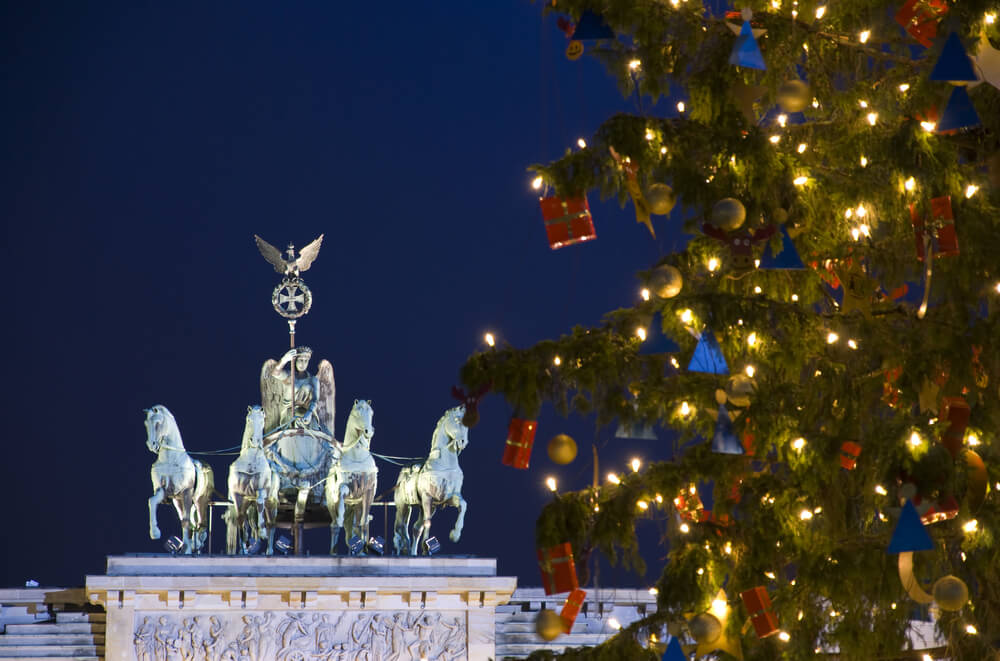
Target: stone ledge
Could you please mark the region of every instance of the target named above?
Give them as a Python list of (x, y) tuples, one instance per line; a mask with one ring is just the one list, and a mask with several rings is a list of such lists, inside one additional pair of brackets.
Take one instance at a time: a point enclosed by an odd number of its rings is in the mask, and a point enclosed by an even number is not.
[(496, 576), (496, 559), (465, 556), (399, 557), (366, 556), (362, 557), (314, 556), (175, 556), (164, 554), (137, 554), (107, 557), (107, 576), (225, 576), (229, 577), (280, 576), (364, 577), (423, 576), (480, 577)]

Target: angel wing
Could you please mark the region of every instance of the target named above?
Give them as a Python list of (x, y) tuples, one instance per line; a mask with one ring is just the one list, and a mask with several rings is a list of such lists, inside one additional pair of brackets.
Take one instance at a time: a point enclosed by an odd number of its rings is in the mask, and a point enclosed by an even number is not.
[(254, 237), (259, 251), (266, 261), (273, 265), (276, 271), (280, 274), (285, 274), (286, 270), (286, 264), (283, 258), (281, 251), (255, 234)]
[(309, 269), (311, 265), (318, 255), (324, 235), (321, 234), (318, 238), (299, 251), (299, 256), (297, 260), (297, 265), (299, 272), (303, 272)]
[(319, 385), (319, 390), (317, 397), (316, 415), (319, 421), (331, 435), (335, 437), (334, 428), (335, 400), (335, 383), (333, 367), (329, 361), (324, 359), (318, 364), (317, 378)]
[(265, 435), (271, 432), (279, 425), (282, 390), (282, 384), (271, 375), (279, 361), (272, 359), (268, 359), (263, 364), (260, 375), (261, 404), (265, 414)]

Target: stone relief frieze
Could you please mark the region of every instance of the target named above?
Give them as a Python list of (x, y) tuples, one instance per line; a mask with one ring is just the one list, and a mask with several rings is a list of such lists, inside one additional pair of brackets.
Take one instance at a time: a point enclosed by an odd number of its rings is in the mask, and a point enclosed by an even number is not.
[(431, 611), (376, 611), (360, 613), (356, 611), (287, 612), (257, 611), (249, 613), (201, 613), (189, 615), (146, 613), (135, 613), (133, 642), (136, 661), (350, 661), (465, 661), (467, 657), (465, 614)]

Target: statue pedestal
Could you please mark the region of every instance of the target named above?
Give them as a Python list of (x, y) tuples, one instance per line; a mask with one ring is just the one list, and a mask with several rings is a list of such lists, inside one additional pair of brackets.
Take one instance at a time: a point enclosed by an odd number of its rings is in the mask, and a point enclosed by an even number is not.
[(107, 615), (105, 661), (171, 661), (178, 658), (199, 661), (301, 661), (378, 660), (396, 655), (399, 660), (458, 661), (484, 661), (495, 657), (495, 606), (508, 602), (516, 586), (515, 577), (497, 577), (495, 558), (433, 557), (223, 557), (142, 555), (108, 557), (106, 575), (86, 576), (86, 594), (91, 603), (105, 607)]

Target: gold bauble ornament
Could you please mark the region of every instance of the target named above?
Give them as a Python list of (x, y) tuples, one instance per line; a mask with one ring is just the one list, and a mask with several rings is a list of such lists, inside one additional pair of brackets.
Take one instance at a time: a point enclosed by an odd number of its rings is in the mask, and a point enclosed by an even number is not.
[(716, 616), (706, 612), (694, 616), (688, 623), (688, 627), (692, 636), (699, 645), (710, 645), (718, 641), (722, 633), (722, 623)]
[(552, 641), (563, 633), (563, 624), (562, 620), (558, 614), (551, 610), (542, 608), (538, 613), (535, 619), (535, 630), (538, 636), (546, 641)]
[(716, 203), (712, 209), (710, 218), (713, 225), (723, 230), (730, 231), (734, 230), (742, 226), (746, 218), (746, 210), (743, 204), (738, 200), (734, 198), (724, 198)]
[(935, 602), (941, 610), (950, 611), (957, 611), (962, 609), (969, 599), (969, 592), (965, 583), (957, 577), (952, 575), (946, 575), (935, 582), (932, 587), (932, 593)]
[(676, 204), (676, 197), (672, 188), (668, 185), (661, 183), (654, 183), (650, 185), (645, 194), (645, 198), (652, 213), (658, 215), (668, 215)]
[(683, 284), (683, 279), (680, 271), (675, 267), (667, 264), (663, 264), (655, 268), (650, 276), (649, 285), (651, 290), (658, 298), (667, 299), (674, 297), (681, 291)]
[(567, 464), (573, 461), (577, 454), (577, 445), (573, 438), (565, 434), (558, 434), (549, 441), (547, 448), (548, 455), (552, 461), (558, 464)]
[(799, 112), (805, 109), (811, 101), (810, 87), (804, 82), (797, 79), (785, 81), (778, 89), (777, 92), (777, 102), (781, 106), (782, 110), (788, 113), (795, 112)]
[(756, 385), (753, 379), (744, 374), (736, 374), (729, 378), (725, 386), (725, 390), (728, 402), (737, 407), (744, 408), (750, 405), (750, 399), (755, 389)]

